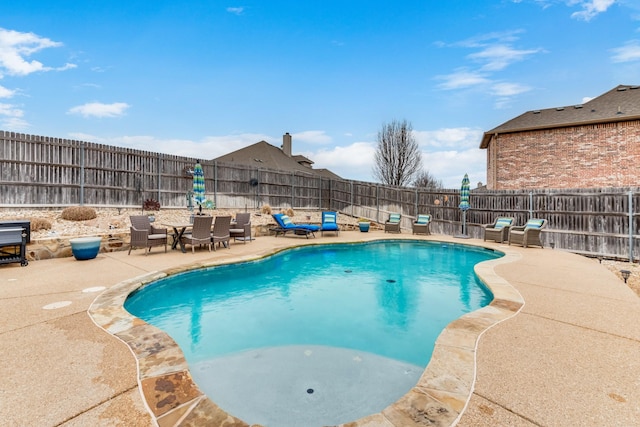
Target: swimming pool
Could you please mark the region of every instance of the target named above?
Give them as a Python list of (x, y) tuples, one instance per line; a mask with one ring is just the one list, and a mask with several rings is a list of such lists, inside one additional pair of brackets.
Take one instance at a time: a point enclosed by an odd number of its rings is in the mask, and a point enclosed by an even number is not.
[[(217, 377), (212, 383), (229, 383), (228, 387), (235, 388), (233, 378), (219, 379), (235, 371), (251, 371), (253, 390), (258, 382), (272, 387), (274, 378), (286, 377), (293, 365), (303, 365), (321, 354), (325, 371), (321, 376), (325, 379), (331, 370), (345, 372), (348, 380), (358, 380), (353, 363), (361, 370), (377, 370), (401, 377), (396, 395), (382, 397), (381, 408), (366, 407), (339, 420), (318, 421), (318, 425), (348, 421), (379, 410), (399, 397), (414, 385), (431, 356), (434, 342), (441, 330), (451, 321), (490, 302), (492, 296), (476, 279), (472, 267), (480, 261), (498, 258), (500, 254), (485, 249), (462, 245), (420, 241), (386, 241), (362, 244), (322, 245), (291, 250), (257, 261), (185, 273), (162, 280), (135, 293), (124, 303), (128, 311), (169, 333), (180, 345), (191, 367), (193, 376), (204, 391), (225, 409), (249, 422), (264, 422), (261, 418), (251, 419), (255, 414), (237, 414), (248, 404), (245, 390), (237, 391), (242, 400), (239, 408), (231, 409), (222, 402), (235, 390), (206, 390), (207, 376)], [(307, 393), (300, 393), (300, 402), (316, 409), (327, 385), (308, 378), (306, 383), (297, 384)], [(255, 379), (274, 367), (274, 361), (291, 360), (285, 370), (262, 381)], [(293, 382), (308, 374), (314, 367), (307, 367), (288, 380)], [(351, 391), (346, 396), (358, 394), (351, 381), (339, 389)], [(324, 412), (341, 413), (332, 402)], [(257, 358), (265, 363), (257, 367), (246, 369)], [(355, 360), (350, 366), (337, 360)], [(271, 401), (266, 410), (277, 406)], [(203, 297), (203, 291), (216, 291)], [(382, 381), (388, 387), (388, 378)]]

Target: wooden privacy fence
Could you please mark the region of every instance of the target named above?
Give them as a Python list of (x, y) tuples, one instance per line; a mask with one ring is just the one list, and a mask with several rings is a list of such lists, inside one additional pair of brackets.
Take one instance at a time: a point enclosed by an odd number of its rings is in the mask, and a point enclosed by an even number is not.
[[(146, 199), (158, 200), (163, 208), (187, 208), (191, 202), (192, 171), (197, 159), (65, 139), (19, 134), (0, 131), (0, 206), (57, 207), (75, 205), (114, 207), (140, 207)], [(436, 190), (385, 186), (373, 183), (348, 180), (330, 180), (311, 173), (277, 171), (203, 160), (206, 195), (218, 208), (257, 209), (267, 204), (276, 209), (291, 207), (295, 209), (329, 209), (357, 217), (363, 217), (383, 223), (393, 211), (402, 214), (402, 228), (410, 230), (413, 219), (420, 213), (432, 214), (431, 231), (438, 234), (452, 235), (461, 234), (461, 212), (458, 208), (460, 198), (458, 189)], [(613, 188), (604, 189), (500, 191), (472, 190), (470, 200), (471, 208), (466, 214), (467, 234), (475, 238), (483, 238), (483, 224), (491, 223), (496, 216), (514, 216), (517, 224), (524, 224), (529, 217), (547, 218), (548, 224), (543, 234), (544, 245), (590, 255), (638, 260), (638, 232), (640, 225), (640, 188)]]

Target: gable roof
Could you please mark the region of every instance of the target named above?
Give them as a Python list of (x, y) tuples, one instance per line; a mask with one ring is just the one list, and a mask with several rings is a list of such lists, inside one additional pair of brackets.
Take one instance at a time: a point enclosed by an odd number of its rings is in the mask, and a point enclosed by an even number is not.
[(491, 137), (498, 134), (534, 130), (548, 129), (588, 124), (624, 121), (640, 119), (640, 86), (620, 85), (615, 88), (583, 104), (529, 111), (500, 125), (493, 129), (484, 133), (480, 146), (481, 149), (487, 148)]
[[(286, 155), (281, 149), (270, 144), (265, 141), (260, 141), (256, 143), (224, 155), (214, 159), (216, 161), (240, 164), (261, 168), (285, 171), (297, 171), (309, 174), (318, 175), (325, 178), (336, 179), (342, 178), (332, 172), (325, 169), (314, 169), (310, 167), (313, 162), (307, 158), (301, 155), (291, 156)], [(310, 165), (308, 166), (300, 163), (301, 161)]]

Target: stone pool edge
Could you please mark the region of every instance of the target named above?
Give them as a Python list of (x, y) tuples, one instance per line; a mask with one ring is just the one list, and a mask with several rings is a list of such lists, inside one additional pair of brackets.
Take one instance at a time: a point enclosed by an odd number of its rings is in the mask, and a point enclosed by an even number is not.
[[(374, 426), (393, 427), (450, 426), (456, 425), (467, 406), (474, 388), (476, 373), (476, 352), (479, 339), (485, 331), (517, 314), (524, 305), (524, 300), (517, 290), (495, 272), (494, 268), (498, 265), (515, 261), (520, 258), (519, 253), (500, 247), (503, 257), (477, 264), (474, 269), (479, 278), (493, 292), (494, 298), (490, 305), (465, 315), (449, 324), (436, 340), (432, 357), (416, 386), (397, 401), (378, 413), (339, 426), (344, 427), (370, 427)], [(125, 343), (136, 358), (138, 370), (138, 384), (146, 407), (159, 427), (183, 425), (207, 425), (250, 426), (246, 422), (225, 412), (203, 393), (194, 382), (181, 349), (167, 334), (127, 312), (123, 306), (128, 294), (158, 279), (190, 270), (230, 263), (212, 260), (149, 273), (120, 282), (97, 297), (88, 309), (88, 313), (95, 324)], [(281, 248), (264, 254), (242, 257), (232, 262), (257, 260), (291, 248)], [(487, 246), (464, 242), (472, 246)]]

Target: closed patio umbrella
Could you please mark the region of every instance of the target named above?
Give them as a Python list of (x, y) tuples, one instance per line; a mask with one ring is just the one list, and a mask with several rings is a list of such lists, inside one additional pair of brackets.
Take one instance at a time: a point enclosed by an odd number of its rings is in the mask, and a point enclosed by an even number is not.
[(193, 189), (194, 199), (199, 206), (199, 213), (203, 212), (202, 211), (202, 204), (205, 200), (205, 187), (204, 174), (202, 166), (199, 159), (194, 167), (193, 178)]
[(460, 192), (460, 202), (459, 207), (462, 211), (463, 216), (462, 223), (462, 234), (454, 236), (460, 238), (469, 238), (466, 232), (466, 211), (470, 208), (469, 197), (470, 185), (470, 181), (466, 173), (462, 181)]

